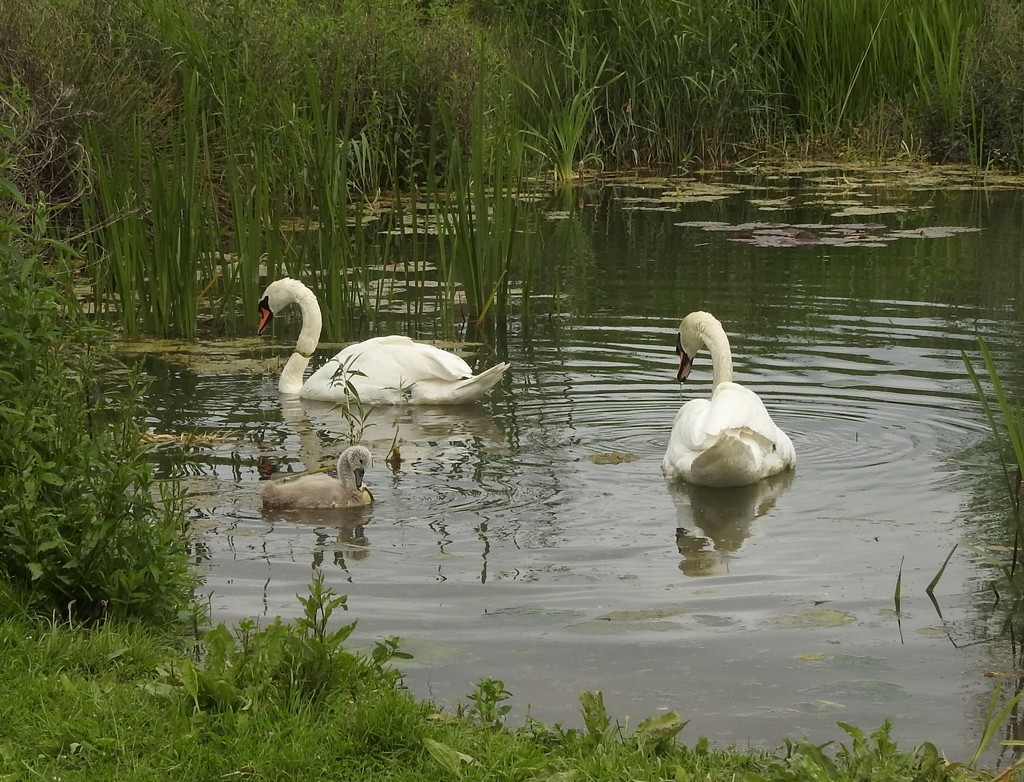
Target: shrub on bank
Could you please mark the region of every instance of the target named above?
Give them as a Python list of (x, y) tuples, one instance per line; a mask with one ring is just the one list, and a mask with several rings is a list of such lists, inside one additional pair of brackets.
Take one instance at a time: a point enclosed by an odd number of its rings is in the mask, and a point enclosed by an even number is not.
[(47, 207), (29, 205), (0, 169), (0, 345), (0, 475), (0, 580), (33, 611), (84, 620), (120, 615), (167, 621), (191, 603), (194, 583), (184, 543), (182, 507), (173, 485), (159, 486), (144, 455), (137, 422), (144, 390), (137, 373), (128, 370), (111, 356), (106, 332), (87, 320), (74, 294), (69, 248), (47, 237)]

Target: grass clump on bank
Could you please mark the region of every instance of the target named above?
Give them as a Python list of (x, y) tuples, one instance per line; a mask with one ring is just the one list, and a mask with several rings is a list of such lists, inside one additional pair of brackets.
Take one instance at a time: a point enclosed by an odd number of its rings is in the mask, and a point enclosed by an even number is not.
[(459, 717), (444, 714), (405, 691), (390, 661), (403, 656), (396, 638), (382, 641), (369, 654), (354, 654), (343, 647), (353, 626), (325, 622), (345, 602), (314, 579), (303, 616), (291, 626), (274, 622), (262, 629), (247, 621), (231, 631), (221, 625), (204, 635), (202, 660), (184, 654), (168, 636), (139, 626), (110, 623), (87, 634), (61, 622), (39, 624), (24, 617), (0, 619), (0, 681), (4, 681), (7, 729), (0, 743), (0, 773), (36, 778), (87, 779), (209, 779), (242, 776), (250, 779), (471, 780), (666, 780), (743, 779), (752, 781), (847, 780), (942, 782), (990, 777), (944, 760), (930, 744), (904, 753), (890, 740), (888, 723), (870, 735), (846, 726), (851, 741), (834, 752), (803, 742), (789, 743), (784, 754), (713, 749), (703, 738), (690, 747), (675, 742), (684, 723), (672, 713), (642, 722), (629, 732), (610, 718), (598, 692), (581, 697), (585, 727), (577, 730), (531, 722), (515, 730), (502, 727), (497, 700), (507, 696), (499, 681), (482, 681)]

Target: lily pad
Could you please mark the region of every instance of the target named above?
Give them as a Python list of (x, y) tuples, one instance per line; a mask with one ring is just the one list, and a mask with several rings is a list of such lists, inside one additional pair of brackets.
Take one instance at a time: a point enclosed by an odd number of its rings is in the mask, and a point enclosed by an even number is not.
[(671, 606), (660, 608), (616, 611), (596, 617), (597, 619), (612, 622), (622, 622), (645, 621), (682, 615), (690, 612), (690, 608), (683, 606)]
[(795, 659), (805, 662), (827, 662), (838, 668), (853, 668), (867, 670), (888, 670), (891, 666), (882, 658), (859, 655), (832, 654), (820, 653), (808, 653), (801, 655), (797, 655)]
[[(979, 231), (982, 229), (962, 226), (926, 226), (919, 228), (887, 231), (885, 224), (870, 222), (844, 223), (808, 223), (796, 224), (757, 222), (730, 224), (717, 221), (692, 221), (674, 223), (682, 227), (692, 227), (714, 232), (730, 232), (729, 241), (739, 242), (761, 247), (783, 248), (822, 245), (831, 246), (884, 247), (893, 241), (903, 239), (948, 238), (962, 233)], [(874, 214), (879, 212), (872, 206), (856, 214)], [(903, 211), (895, 206), (891, 211)]]
[(915, 229), (902, 229), (889, 232), (887, 235), (894, 238), (916, 238), (920, 239), (931, 238), (948, 238), (963, 233), (980, 232), (982, 228), (959, 226), (926, 226)]
[(737, 620), (733, 618), (725, 616), (710, 614), (700, 614), (693, 617), (698, 624), (709, 627), (725, 627), (732, 626), (737, 624)]
[(646, 622), (618, 622), (590, 621), (569, 625), (566, 630), (575, 634), (590, 635), (623, 635), (643, 631), (663, 632), (679, 630), (682, 626), (675, 622), (664, 621)]
[(867, 699), (875, 703), (886, 703), (909, 698), (909, 694), (904, 688), (897, 684), (880, 680), (851, 680), (831, 682), (814, 687), (811, 691), (824, 694), (840, 700), (855, 698)]
[(907, 208), (894, 205), (868, 206), (857, 205), (855, 206), (850, 206), (832, 213), (833, 217), (867, 216), (871, 215), (888, 214), (894, 214), (906, 212)]
[(595, 464), (616, 464), (636, 461), (642, 459), (641, 455), (633, 453), (614, 451), (604, 453), (592, 454), (588, 456), (588, 459)]
[(797, 614), (780, 617), (773, 620), (773, 624), (780, 629), (809, 629), (838, 627), (851, 623), (856, 620), (852, 615), (835, 609), (818, 607), (803, 611)]
[(513, 625), (527, 624), (532, 625), (563, 624), (570, 620), (576, 620), (583, 619), (586, 615), (579, 611), (546, 609), (540, 606), (514, 606), (487, 611), (484, 616), (489, 620), (504, 625)]

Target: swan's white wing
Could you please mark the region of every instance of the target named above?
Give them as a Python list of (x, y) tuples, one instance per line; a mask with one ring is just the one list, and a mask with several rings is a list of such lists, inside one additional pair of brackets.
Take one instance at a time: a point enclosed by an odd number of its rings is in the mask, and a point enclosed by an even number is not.
[(663, 463), (663, 470), (669, 478), (681, 478), (704, 485), (716, 486), (737, 486), (750, 483), (795, 465), (795, 452), (789, 437), (775, 425), (759, 397), (751, 391), (735, 383), (725, 382), (717, 386), (710, 400), (693, 400), (684, 405), (677, 414)]
[(415, 341), (406, 336), (392, 335), (366, 340), (341, 352), (356, 357), (354, 366), (369, 376), (376, 377), (379, 372), (383, 376), (388, 373), (396, 376), (400, 374), (414, 382), (421, 380), (461, 380), (472, 376), (472, 369), (465, 360), (455, 354), (425, 343)]
[(770, 445), (776, 441), (779, 431), (760, 398), (752, 391), (741, 385), (731, 382), (719, 383), (713, 392), (707, 417), (703, 423), (705, 436), (713, 437), (729, 430), (746, 430), (765, 439)]
[(338, 401), (345, 397), (345, 380), (355, 388), (361, 401), (368, 404), (427, 403), (456, 403), (473, 401), (494, 384), (507, 366), (487, 377), (474, 376), (469, 365), (457, 355), (425, 343), (420, 343), (399, 334), (369, 339), (346, 348), (313, 374), (303, 386), (301, 394), (303, 398)]

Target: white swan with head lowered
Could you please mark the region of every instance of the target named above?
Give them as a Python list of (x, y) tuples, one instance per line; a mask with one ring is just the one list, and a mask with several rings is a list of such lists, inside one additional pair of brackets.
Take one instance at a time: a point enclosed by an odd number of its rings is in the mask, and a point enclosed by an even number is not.
[(711, 352), (713, 371), (711, 399), (694, 399), (684, 404), (676, 415), (662, 467), (664, 474), (671, 479), (681, 479), (697, 485), (725, 487), (746, 485), (795, 467), (796, 455), (790, 438), (774, 423), (761, 400), (755, 393), (733, 381), (732, 359), (727, 335), (720, 322), (709, 313), (699, 311), (688, 314), (680, 324), (676, 348), (681, 360), (676, 379), (683, 381), (689, 376), (695, 354), (704, 346)]
[(495, 385), (509, 367), (509, 363), (500, 363), (476, 375), (461, 357), (428, 344), (397, 335), (372, 338), (345, 348), (303, 382), (303, 376), (319, 340), (322, 324), (322, 315), (315, 294), (300, 281), (285, 277), (271, 283), (260, 298), (258, 334), (262, 334), (276, 313), (295, 302), (302, 311), (302, 328), (294, 351), (283, 369), (279, 383), (280, 393), (324, 401), (344, 401), (348, 385), (355, 389), (361, 403), (371, 405), (404, 404), (461, 404), (474, 402)]
[(371, 455), (368, 449), (362, 446), (354, 446), (348, 448), (339, 455), (337, 462), (337, 478), (321, 473), (306, 475), (287, 481), (265, 482), (261, 492), (263, 507), (267, 509), (281, 510), (341, 508), (367, 505), (373, 502), (373, 496), (363, 482), (364, 475), (371, 462)]

